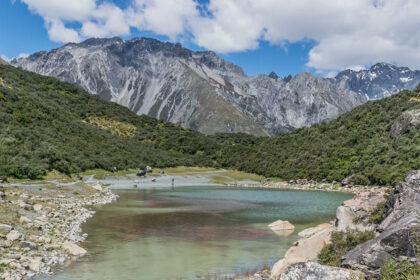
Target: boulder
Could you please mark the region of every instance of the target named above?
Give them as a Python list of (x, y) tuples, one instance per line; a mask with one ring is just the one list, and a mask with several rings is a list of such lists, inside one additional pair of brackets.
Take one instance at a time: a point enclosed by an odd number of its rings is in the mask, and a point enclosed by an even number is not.
[(382, 266), (391, 260), (398, 260), (402, 257), (412, 258), (416, 258), (417, 250), (416, 244), (419, 240), (420, 226), (420, 170), (408, 173), (404, 182), (397, 183), (393, 191), (390, 193), (385, 206), (385, 218), (377, 229), (381, 232), (377, 237), (369, 241), (359, 245), (343, 257), (342, 265), (349, 268), (361, 270), (369, 277), (376, 278), (380, 276)]
[(86, 254), (87, 252), (86, 250), (75, 244), (68, 241), (67, 241), (63, 243), (62, 248), (70, 254), (70, 255), (75, 256), (82, 256)]
[(24, 223), (30, 223), (31, 221), (28, 217), (24, 216), (21, 216), (19, 220), (19, 222), (23, 224)]
[(146, 171), (147, 173), (151, 173), (153, 171), (152, 167), (148, 166), (146, 166)]
[(29, 262), (29, 269), (34, 272), (37, 273), (41, 272), (40, 271), (41, 265), (42, 263), (40, 259), (31, 259)]
[(12, 226), (5, 224), (0, 224), (0, 232), (7, 232), (7, 233), (11, 231), (13, 229)]
[(12, 242), (21, 238), (22, 236), (23, 235), (19, 232), (15, 230), (13, 230), (9, 232), (6, 237), (7, 240)]
[(34, 211), (38, 212), (42, 210), (43, 209), (43, 205), (39, 204), (35, 204), (34, 207), (33, 205)]
[(354, 174), (351, 175), (343, 179), (341, 182), (342, 185), (345, 186), (349, 185), (351, 181), (355, 176)]
[(278, 220), (268, 225), (269, 228), (274, 231), (285, 230), (293, 230), (296, 228), (288, 221)]
[(365, 279), (363, 274), (359, 272), (354, 271), (347, 269), (335, 267), (321, 265), (315, 262), (306, 262), (302, 263), (299, 263), (289, 266), (284, 272), (279, 279), (282, 280), (318, 280), (320, 279), (325, 280), (352, 280)]
[(376, 207), (379, 203), (385, 201), (385, 192), (376, 190), (372, 191), (361, 192), (355, 195), (355, 197), (349, 200), (343, 202), (342, 205), (337, 208), (336, 215), (335, 226), (338, 231), (354, 230), (363, 231), (369, 231), (374, 230), (375, 226), (369, 222), (367, 218), (370, 214)]
[(305, 185), (309, 184), (309, 181), (306, 179), (300, 179), (296, 180), (296, 183), (300, 185)]
[(92, 187), (92, 188), (98, 191), (103, 191), (103, 189), (101, 185), (102, 184), (97, 183), (90, 186)]
[(395, 138), (411, 130), (420, 126), (420, 109), (415, 109), (417, 110), (411, 110), (403, 112), (396, 120), (391, 127), (390, 132), (390, 136), (391, 138)]
[(37, 248), (37, 245), (35, 243), (28, 241), (21, 241), (20, 244), (22, 248), (28, 248), (33, 249)]
[(328, 224), (328, 226), (324, 225), (320, 225), (318, 229), (311, 235), (302, 238), (298, 241), (296, 246), (289, 248), (285, 255), (283, 259), (279, 260), (271, 269), (271, 278), (276, 279), (284, 272), (287, 267), (293, 264), (304, 262), (317, 259), (318, 255), (321, 251), (330, 241), (332, 229), (332, 225)]
[(141, 169), (139, 169), (136, 173), (137, 176), (146, 176), (146, 171)]

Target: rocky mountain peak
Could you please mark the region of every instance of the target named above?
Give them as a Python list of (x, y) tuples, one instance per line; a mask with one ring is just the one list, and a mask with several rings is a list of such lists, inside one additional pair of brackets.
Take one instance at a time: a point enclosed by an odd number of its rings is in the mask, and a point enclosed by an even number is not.
[(279, 78), (277, 74), (274, 72), (272, 72), (267, 76), (273, 79), (278, 79)]
[[(45, 75), (53, 76), (65, 81), (79, 85), (91, 93), (125, 106), (138, 114), (146, 114), (159, 119), (176, 123), (207, 133), (224, 132), (244, 132), (261, 135), (275, 134), (334, 119), (340, 114), (366, 102), (366, 96), (384, 96), (383, 89), (391, 93), (401, 88), (412, 86), (404, 80), (416, 82), (417, 72), (400, 69), (398, 73), (388, 74), (391, 69), (377, 74), (374, 70), (352, 71), (344, 71), (332, 79), (321, 78), (309, 73), (303, 73), (281, 79), (274, 71), (268, 75), (247, 76), (239, 66), (225, 60), (212, 51), (203, 51), (195, 52), (185, 48), (181, 45), (143, 37), (124, 40), (118, 37), (105, 39), (101, 38), (90, 38), (83, 42), (68, 44), (48, 52), (38, 52), (29, 57), (11, 61), (13, 65)], [(385, 70), (386, 65), (378, 64), (376, 68), (381, 67)]]

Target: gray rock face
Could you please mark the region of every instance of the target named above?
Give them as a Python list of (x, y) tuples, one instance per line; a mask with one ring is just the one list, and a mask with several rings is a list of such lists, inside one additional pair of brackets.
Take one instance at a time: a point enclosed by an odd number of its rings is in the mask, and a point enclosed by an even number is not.
[(371, 99), (378, 99), (392, 95), (404, 89), (412, 90), (420, 83), (420, 71), (413, 71), (406, 67), (399, 67), (386, 63), (377, 63), (368, 70), (355, 71), (351, 70), (346, 70), (339, 73), (336, 77), (331, 80), (342, 85), (344, 87), (348, 89), (359, 93)]
[(404, 182), (398, 183), (389, 197), (386, 204), (386, 217), (379, 226), (379, 230), (382, 231), (377, 237), (365, 243), (361, 244), (344, 256), (342, 266), (361, 270), (369, 276), (378, 278), (380, 275), (382, 266), (391, 260), (397, 260), (402, 257), (416, 258), (417, 251), (416, 244), (420, 237), (420, 170), (409, 173)]
[(327, 280), (352, 280), (363, 279), (362, 274), (357, 272), (346, 269), (340, 268), (321, 265), (315, 262), (307, 262), (303, 263), (299, 263), (294, 265), (289, 266), (284, 272), (279, 279), (282, 280), (320, 280), (318, 279)]
[(413, 110), (407, 111), (400, 115), (391, 127), (390, 133), (390, 137), (394, 138), (399, 136), (411, 130), (411, 129), (416, 128), (420, 126), (420, 109), (416, 109), (418, 110)]
[(184, 48), (179, 44), (163, 43), (154, 39), (138, 38), (125, 41), (119, 38), (109, 39), (90, 39), (78, 44), (69, 44), (49, 52), (38, 52), (28, 57), (11, 61), (13, 65), (45, 75), (53, 76), (65, 81), (79, 85), (91, 93), (100, 95), (104, 99), (116, 102), (127, 107), (138, 114), (145, 114), (207, 133), (224, 132), (243, 132), (261, 135), (274, 134), (330, 120), (366, 101), (365, 97), (346, 88), (344, 84), (305, 73), (283, 79), (278, 77), (275, 73), (250, 77), (245, 75), (240, 67), (224, 60), (212, 52), (194, 52)]

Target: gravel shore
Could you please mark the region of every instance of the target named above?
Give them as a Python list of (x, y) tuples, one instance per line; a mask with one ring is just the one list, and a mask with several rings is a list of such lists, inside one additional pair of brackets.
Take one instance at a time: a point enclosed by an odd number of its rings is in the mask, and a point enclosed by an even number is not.
[(92, 217), (95, 212), (85, 207), (106, 204), (115, 200), (117, 196), (99, 184), (86, 184), (80, 181), (63, 184), (56, 182), (42, 182), (38, 184), (23, 183), (19, 184), (9, 184), (0, 186), (0, 279), (10, 280), (29, 279), (42, 274), (51, 274), (55, 267), (66, 264), (88, 252), (76, 244), (86, 239), (87, 235), (82, 233), (81, 226), (88, 218)]

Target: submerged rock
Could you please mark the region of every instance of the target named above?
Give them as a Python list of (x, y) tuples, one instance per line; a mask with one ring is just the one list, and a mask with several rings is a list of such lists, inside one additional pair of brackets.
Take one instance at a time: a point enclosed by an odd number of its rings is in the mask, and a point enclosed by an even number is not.
[(419, 242), (420, 226), (420, 170), (409, 173), (404, 181), (397, 184), (389, 196), (385, 208), (385, 213), (386, 217), (379, 226), (380, 234), (375, 238), (356, 247), (343, 257), (342, 265), (349, 268), (361, 270), (370, 277), (378, 278), (381, 273), (381, 267), (391, 260), (398, 261), (401, 257), (412, 258), (416, 258), (418, 248), (415, 243)]
[(285, 255), (283, 259), (279, 260), (271, 269), (271, 279), (278, 279), (282, 274), (288, 266), (298, 263), (317, 259), (317, 257), (320, 252), (325, 245), (330, 242), (332, 227), (329, 223), (327, 227), (326, 223), (325, 225), (321, 225), (312, 229), (312, 234), (307, 233), (307, 235), (299, 240), (296, 246), (289, 248)]
[(274, 231), (285, 230), (293, 230), (296, 228), (288, 221), (278, 220), (268, 225), (269, 228)]

